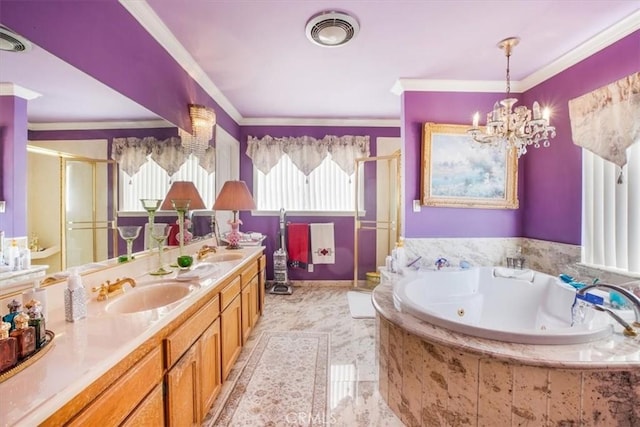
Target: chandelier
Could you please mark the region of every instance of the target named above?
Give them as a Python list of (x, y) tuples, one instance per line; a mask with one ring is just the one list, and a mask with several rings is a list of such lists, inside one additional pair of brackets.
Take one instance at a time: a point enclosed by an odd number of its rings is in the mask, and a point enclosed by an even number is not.
[(526, 106), (514, 106), (518, 100), (510, 97), (510, 57), (513, 49), (519, 42), (519, 38), (513, 37), (500, 41), (497, 46), (504, 51), (507, 59), (506, 76), (506, 98), (495, 103), (492, 111), (487, 114), (486, 125), (484, 129), (479, 128), (479, 112), (474, 113), (472, 128), (466, 131), (479, 143), (495, 146), (505, 145), (509, 150), (516, 149), (518, 158), (527, 153), (527, 147), (532, 145), (536, 148), (550, 146), (549, 139), (554, 138), (556, 134), (555, 127), (549, 125), (550, 111), (547, 107), (542, 112), (538, 102), (534, 102), (530, 111)]
[(213, 128), (216, 123), (216, 118), (214, 110), (210, 108), (201, 105), (189, 104), (189, 112), (192, 128), (192, 135), (179, 128), (179, 135), (181, 139), (181, 145), (197, 156), (202, 155), (210, 147), (209, 142), (213, 136)]

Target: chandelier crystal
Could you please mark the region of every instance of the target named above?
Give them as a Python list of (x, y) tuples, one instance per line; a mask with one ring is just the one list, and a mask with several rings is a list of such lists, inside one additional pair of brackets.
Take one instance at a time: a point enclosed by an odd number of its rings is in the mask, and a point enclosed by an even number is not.
[(519, 100), (510, 97), (510, 57), (513, 49), (519, 42), (519, 38), (511, 37), (498, 42), (498, 47), (504, 51), (507, 59), (506, 76), (506, 98), (495, 103), (492, 111), (487, 114), (486, 126), (482, 130), (479, 126), (479, 112), (474, 113), (472, 128), (467, 131), (477, 143), (495, 146), (505, 145), (509, 149), (517, 150), (518, 158), (525, 154), (529, 145), (538, 148), (542, 145), (547, 148), (550, 144), (549, 139), (554, 138), (556, 134), (555, 127), (549, 125), (550, 111), (547, 107), (542, 110), (538, 102), (534, 102), (531, 110), (524, 106), (513, 107)]
[(179, 128), (179, 134), (182, 146), (197, 156), (202, 155), (210, 147), (209, 142), (213, 136), (213, 128), (216, 123), (216, 116), (213, 109), (201, 105), (189, 104), (189, 112), (192, 128), (192, 135)]

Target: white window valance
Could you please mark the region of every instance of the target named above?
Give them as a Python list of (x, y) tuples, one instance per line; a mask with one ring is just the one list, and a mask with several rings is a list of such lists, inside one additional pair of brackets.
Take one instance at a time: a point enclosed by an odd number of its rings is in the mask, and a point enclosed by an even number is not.
[(569, 111), (571, 124), (572, 136), (574, 143), (615, 164), (622, 168), (627, 162), (626, 149), (640, 138), (640, 71), (615, 82), (569, 101)]
[[(191, 151), (181, 145), (181, 139), (178, 137), (173, 137), (163, 140), (159, 140), (153, 137), (145, 137), (143, 138), (131, 137), (125, 138), (114, 138), (112, 146), (112, 159), (116, 161), (121, 169), (132, 178), (150, 158), (154, 161), (171, 176), (175, 174), (186, 161), (191, 153)], [(199, 158), (199, 165), (210, 174), (215, 172), (215, 148), (209, 147)]]
[(272, 137), (268, 135), (260, 139), (250, 136), (248, 138), (248, 145), (246, 153), (251, 159), (256, 168), (266, 175), (279, 162), (283, 155), (287, 155), (300, 171), (307, 176), (320, 165), (326, 156), (330, 153), (331, 159), (350, 177), (355, 171), (355, 159), (369, 157), (370, 153), (369, 146), (369, 136), (356, 136), (346, 135), (341, 137), (328, 135), (321, 139), (317, 139), (309, 136), (295, 137)]

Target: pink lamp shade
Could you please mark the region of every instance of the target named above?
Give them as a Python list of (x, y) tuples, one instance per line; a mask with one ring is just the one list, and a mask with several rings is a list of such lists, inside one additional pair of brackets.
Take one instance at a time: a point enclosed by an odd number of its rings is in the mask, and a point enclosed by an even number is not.
[(171, 201), (178, 200), (188, 200), (189, 202), (188, 210), (201, 209), (205, 209), (205, 205), (193, 182), (187, 181), (174, 181), (172, 184), (160, 208), (162, 210), (171, 210), (175, 209), (174, 205)]
[(243, 181), (226, 181), (223, 186), (213, 206), (212, 210), (228, 210), (232, 211), (251, 210), (257, 209), (252, 196), (245, 182)]

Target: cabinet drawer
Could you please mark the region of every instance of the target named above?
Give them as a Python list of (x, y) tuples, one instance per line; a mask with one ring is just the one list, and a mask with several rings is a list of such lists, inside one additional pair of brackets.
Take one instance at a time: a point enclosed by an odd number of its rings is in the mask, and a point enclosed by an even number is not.
[(171, 367), (187, 350), (219, 315), (220, 311), (219, 297), (217, 295), (173, 332), (165, 339), (166, 357), (166, 366)]
[(76, 426), (117, 425), (121, 423), (161, 380), (163, 374), (161, 349), (156, 347), (108, 388), (67, 425)]
[(240, 292), (241, 286), (241, 282), (240, 277), (237, 277), (224, 288), (220, 293), (221, 310), (224, 310), (229, 304)]
[(242, 279), (241, 287), (244, 289), (257, 274), (258, 272), (258, 264), (257, 262), (253, 262), (250, 266), (246, 267), (241, 273), (241, 281)]

